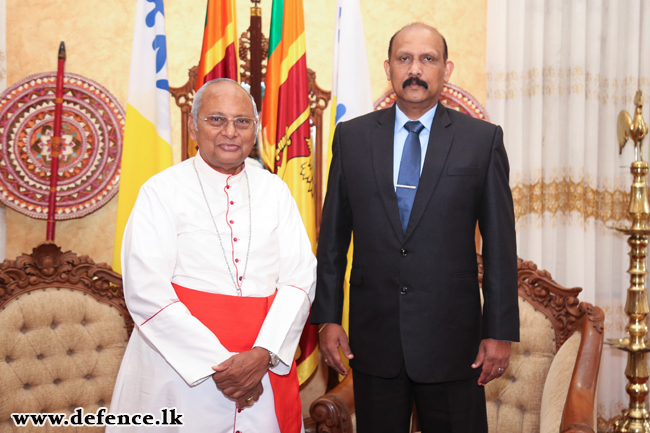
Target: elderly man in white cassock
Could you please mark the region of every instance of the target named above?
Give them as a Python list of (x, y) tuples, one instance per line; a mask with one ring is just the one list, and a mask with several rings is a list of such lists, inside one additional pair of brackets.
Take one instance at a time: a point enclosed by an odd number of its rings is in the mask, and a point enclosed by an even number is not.
[[(191, 137), (198, 142), (199, 152), (196, 156), (172, 167), (149, 179), (141, 189), (125, 230), (122, 253), (126, 302), (136, 325), (127, 347), (115, 387), (110, 413), (154, 414), (154, 426), (109, 427), (107, 431), (143, 431), (232, 433), (236, 432), (293, 433), (304, 431), (294, 356), (314, 295), (316, 261), (297, 207), (286, 184), (278, 177), (262, 169), (246, 166), (244, 162), (255, 142), (259, 120), (253, 99), (245, 89), (232, 80), (220, 79), (208, 82), (196, 93), (189, 128)], [(174, 414), (183, 425), (169, 425)]]

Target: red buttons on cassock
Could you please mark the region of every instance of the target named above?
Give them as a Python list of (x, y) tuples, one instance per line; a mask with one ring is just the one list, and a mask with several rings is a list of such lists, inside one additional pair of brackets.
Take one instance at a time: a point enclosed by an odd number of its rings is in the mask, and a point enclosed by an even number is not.
[(235, 238), (233, 239), (235, 243), (236, 242), (238, 241), (238, 238)]
[(230, 189), (230, 186), (228, 185), (227, 184), (226, 189)]
[(234, 220), (230, 220), (229, 222), (230, 224), (234, 224)]
[(241, 413), (243, 410), (243, 408), (239, 408), (238, 411), (238, 413)]
[(242, 281), (243, 279), (243, 277), (239, 277), (239, 280)]
[(239, 259), (236, 258), (235, 261), (237, 264), (239, 261)]
[(230, 204), (233, 205), (234, 205), (234, 201), (230, 201)]

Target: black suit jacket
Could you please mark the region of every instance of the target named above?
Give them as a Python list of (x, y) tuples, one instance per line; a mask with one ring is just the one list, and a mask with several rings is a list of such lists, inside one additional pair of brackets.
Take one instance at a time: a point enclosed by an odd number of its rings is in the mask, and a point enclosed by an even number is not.
[[(318, 248), (318, 274), (316, 296), (311, 313), (311, 323), (341, 323), (346, 257), (352, 231), (354, 235), (353, 264), (350, 279), (350, 344), (354, 357), (351, 367), (365, 373), (388, 378), (397, 376), (404, 361), (409, 375), (413, 380), (430, 383), (468, 378), (478, 373), (471, 368), (482, 338), (519, 341), (519, 329), (515, 225), (512, 198), (508, 183), (509, 169), (501, 128), (439, 105), (433, 121), (424, 165), (406, 233), (402, 233), (393, 181), (393, 147), (395, 108), (374, 112), (338, 125), (334, 136), (333, 151)], [(483, 280), (484, 306), (481, 310), (475, 247), (475, 227), (478, 220), (483, 240), (484, 275)]]

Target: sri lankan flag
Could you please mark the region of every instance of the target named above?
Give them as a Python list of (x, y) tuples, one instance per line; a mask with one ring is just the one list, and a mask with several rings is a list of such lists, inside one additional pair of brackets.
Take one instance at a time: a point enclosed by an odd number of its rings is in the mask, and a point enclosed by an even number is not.
[[(235, 0), (208, 0), (206, 14), (205, 28), (195, 90), (199, 89), (205, 82), (218, 78), (229, 78), (239, 82), (239, 68), (237, 56), (238, 50), (238, 42), (236, 26), (236, 13)], [(191, 157), (196, 155), (196, 142), (190, 139), (188, 145), (188, 155)]]
[[(269, 46), (262, 119), (262, 160), (268, 169), (283, 179), (288, 185), (301, 213), (302, 219), (315, 252), (316, 238), (314, 193), (313, 188), (313, 150), (309, 122), (309, 104), (303, 5), (301, 0), (273, 0)], [(298, 378), (301, 384), (315, 371), (318, 364), (318, 343), (317, 327), (306, 323), (296, 357)]]
[(229, 78), (239, 82), (239, 67), (237, 59), (238, 45), (236, 26), (236, 13), (235, 0), (208, 0), (207, 6), (205, 27), (201, 55), (198, 70), (196, 86), (196, 91), (206, 82), (218, 78)]

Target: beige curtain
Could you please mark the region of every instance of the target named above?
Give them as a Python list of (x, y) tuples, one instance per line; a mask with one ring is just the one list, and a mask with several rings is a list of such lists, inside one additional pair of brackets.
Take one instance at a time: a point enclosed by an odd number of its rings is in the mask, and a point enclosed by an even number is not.
[[(514, 196), (517, 225), (518, 254), (552, 273), (555, 280), (567, 287), (582, 286), (581, 299), (601, 306), (606, 312), (606, 338), (622, 338), (627, 319), (623, 311), (629, 278), (626, 272), (629, 262), (626, 238), (608, 227), (625, 222), (631, 180), (629, 166), (633, 159), (633, 147), (629, 143), (619, 157), (616, 130), (617, 114), (623, 109), (634, 112), (633, 99), (638, 88), (643, 91), (646, 121), (650, 117), (650, 2), (637, 0), (488, 0), (487, 73), (487, 109), (493, 122), (503, 126), (511, 167), (510, 181)], [(626, 357), (605, 345), (599, 387), (599, 415), (602, 421), (616, 415), (628, 404), (624, 373)]]

